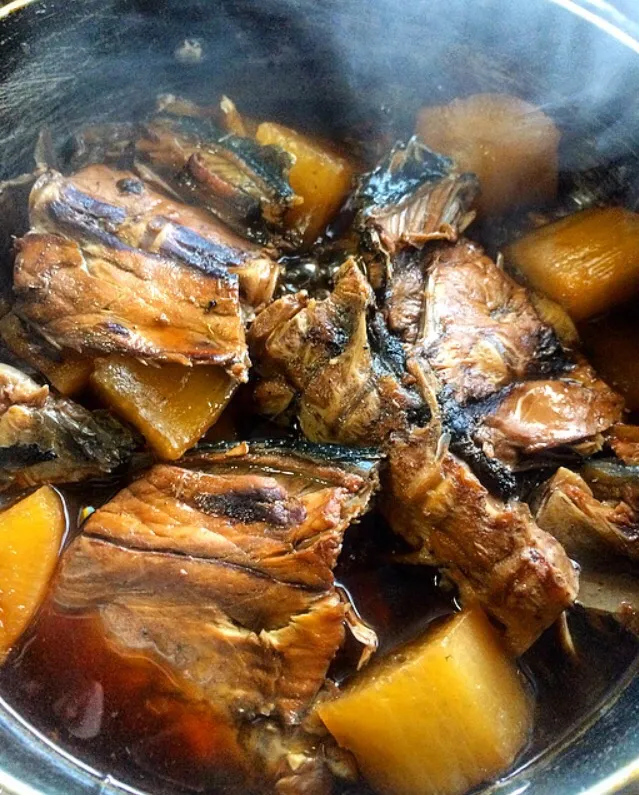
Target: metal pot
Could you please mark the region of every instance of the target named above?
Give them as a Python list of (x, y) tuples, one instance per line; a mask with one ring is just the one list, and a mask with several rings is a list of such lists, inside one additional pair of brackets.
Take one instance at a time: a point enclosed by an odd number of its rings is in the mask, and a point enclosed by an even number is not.
[[(639, 128), (639, 31), (602, 0), (403, 0), (262, 0), (58, 0), (15, 0), (0, 10), (0, 179), (31, 169), (34, 141), (44, 124), (57, 135), (94, 119), (131, 119), (146, 113), (158, 92), (173, 92), (209, 102), (224, 91), (255, 112), (339, 137), (356, 119), (374, 126), (383, 124), (385, 112), (408, 114), (416, 105), (482, 91), (511, 91), (545, 108), (563, 127), (563, 169), (603, 164), (622, 157), (639, 168), (636, 143)], [(514, 775), (488, 789), (506, 795), (604, 795), (618, 791), (639, 792), (639, 682), (633, 666), (588, 719)], [(0, 701), (0, 792), (10, 795), (111, 795), (135, 791), (71, 758), (24, 723), (8, 704)]]

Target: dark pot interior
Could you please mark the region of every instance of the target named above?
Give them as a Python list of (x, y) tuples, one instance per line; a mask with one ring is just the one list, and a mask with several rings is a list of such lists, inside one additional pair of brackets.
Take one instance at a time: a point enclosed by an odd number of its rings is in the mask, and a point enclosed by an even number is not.
[[(591, 4), (530, 0), (526, 3), (492, 0), (374, 0), (263, 0), (216, 0), (44, 0), (22, 7), (0, 21), (0, 177), (4, 179), (32, 169), (33, 145), (40, 129), (47, 125), (56, 137), (92, 119), (127, 120), (145, 115), (160, 92), (172, 92), (210, 103), (225, 92), (255, 117), (270, 117), (339, 138), (357, 125), (381, 126), (389, 113), (409, 121), (416, 106), (483, 91), (507, 91), (534, 102), (555, 118), (563, 129), (562, 169), (567, 170), (622, 160), (628, 163), (628, 203), (635, 203), (636, 139), (639, 128), (638, 102), (639, 46), (632, 41), (633, 30), (620, 18), (606, 18), (597, 25), (589, 17)], [(605, 779), (639, 754), (639, 681), (624, 688), (633, 676), (629, 670), (627, 681), (619, 682), (606, 714), (565, 747), (549, 754), (498, 788), (501, 792), (572, 794)], [(0, 710), (0, 768), (41, 792), (67, 794), (121, 791), (116, 784), (52, 752), (47, 742), (28, 731), (8, 709)], [(193, 61), (179, 56), (183, 41), (196, 41), (202, 56)], [(20, 791), (0, 774), (0, 791)]]

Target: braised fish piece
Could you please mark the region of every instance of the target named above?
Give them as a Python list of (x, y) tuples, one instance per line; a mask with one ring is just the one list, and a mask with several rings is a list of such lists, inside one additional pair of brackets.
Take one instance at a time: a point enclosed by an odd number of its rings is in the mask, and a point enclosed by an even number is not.
[(30, 218), (33, 231), (57, 233), (81, 240), (91, 240), (116, 248), (123, 244), (177, 260), (195, 269), (222, 280), (230, 274), (235, 274), (239, 281), (240, 296), (247, 316), (271, 300), (280, 268), (265, 251), (230, 231), (204, 210), (171, 199), (153, 190), (132, 172), (115, 170), (103, 165), (92, 165), (69, 177), (50, 170), (39, 178), (30, 195)]
[[(366, 510), (377, 485), (376, 460), (342, 455), (339, 449), (309, 453), (244, 443), (232, 450), (193, 455), (178, 466), (157, 465), (94, 513), (65, 554), (52, 598), (55, 609), (98, 613), (107, 640), (123, 651), (149, 654), (167, 667), (187, 698), (205, 702), (219, 723), (216, 757), (205, 761), (218, 771), (240, 766), (244, 789), (265, 789), (288, 779), (291, 792), (327, 792), (330, 777), (324, 766), (323, 738), (305, 739), (301, 726), (325, 678), (329, 664), (343, 640), (345, 607), (334, 585), (333, 571), (346, 527)], [(269, 737), (282, 738), (275, 761)]]
[(485, 398), (512, 382), (546, 374), (566, 366), (565, 355), (554, 330), (542, 322), (525, 289), (516, 283), (475, 244), (466, 239), (453, 246), (439, 246), (419, 252), (407, 250), (394, 260), (394, 278), (386, 291), (385, 310), (389, 329), (406, 343), (420, 346), (445, 386), (449, 386), (459, 403)]
[(515, 469), (524, 457), (554, 450), (570, 448), (585, 456), (600, 452), (604, 443), (603, 433), (622, 418), (623, 399), (599, 379), (588, 365), (582, 364), (560, 378), (543, 380), (533, 380), (518, 384), (507, 390), (494, 409), (481, 415), (473, 436), (488, 457), (501, 459)]
[(391, 432), (406, 428), (412, 423), (423, 424), (428, 418), (428, 411), (406, 376), (402, 346), (389, 335), (381, 316), (375, 309), (374, 294), (355, 258), (349, 258), (338, 271), (334, 290), (326, 300), (309, 299), (304, 292), (279, 299), (258, 316), (249, 333), (249, 343), (263, 381), (257, 388), (256, 397), (260, 411), (271, 416), (281, 414), (296, 400), (295, 410), (303, 433), (309, 440), (350, 444), (380, 444), (386, 440)]
[(30, 323), (37, 333), (56, 346), (88, 354), (126, 353), (144, 359), (192, 364), (218, 364), (240, 381), (246, 379), (248, 366), (243, 324), (240, 311), (237, 277), (231, 273), (212, 275), (178, 262), (121, 245), (112, 248), (96, 241), (84, 240), (80, 243), (51, 234), (30, 233), (16, 242), (17, 253), (14, 272), (15, 312)]
[(526, 291), (485, 255), (480, 247), (469, 241), (462, 241), (454, 246), (439, 246), (425, 264), (426, 282), (419, 322), (405, 333), (405, 341), (420, 344), (433, 369), (444, 385), (451, 388), (460, 403), (483, 398), (514, 382), (561, 372), (569, 363), (553, 330), (542, 323)]
[(538, 524), (557, 538), (580, 567), (579, 603), (590, 610), (612, 616), (634, 633), (639, 635), (639, 580), (637, 566), (639, 559), (639, 467), (626, 465), (619, 460), (595, 458), (585, 464), (580, 474), (561, 467), (534, 495), (531, 504)]
[(553, 537), (537, 527), (526, 504), (517, 501), (505, 502), (494, 496), (480, 483), (467, 464), (448, 451), (446, 436), (442, 436), (440, 423), (434, 422), (428, 428), (412, 430), (406, 437), (394, 437), (389, 448), (389, 464), (383, 493), (383, 509), (393, 530), (406, 539), (416, 551), (416, 561), (441, 567), (457, 586), (464, 605), (478, 602), (487, 612), (504, 626), (509, 645), (516, 654), (522, 654), (575, 600), (578, 588), (577, 572), (561, 546)]
[(607, 557), (616, 553), (639, 561), (639, 517), (634, 507), (621, 499), (599, 500), (581, 475), (561, 467), (544, 486), (536, 502), (536, 519), (538, 524), (562, 543), (569, 555), (580, 563)]
[(390, 257), (406, 245), (419, 248), (431, 240), (455, 241), (476, 215), (469, 209), (479, 190), (479, 185), (475, 176), (468, 173), (460, 173), (453, 160), (433, 152), (414, 137), (407, 142), (396, 144), (385, 159), (371, 172), (361, 179), (355, 197), (355, 205), (358, 209), (356, 223), (364, 233), (371, 248), (381, 247)]
[[(385, 310), (389, 329), (402, 338), (408, 351), (425, 361), (438, 379), (439, 401), (455, 452), (466, 458), (477, 472), (493, 467), (495, 477), (507, 486), (508, 470), (547, 464), (540, 454), (589, 455), (603, 448), (603, 433), (622, 418), (623, 399), (602, 381), (574, 349), (574, 329), (552, 303), (531, 295), (470, 241), (463, 240), (452, 246), (440, 245), (428, 252), (402, 251), (394, 260), (393, 292), (387, 292)], [(491, 459), (502, 463), (503, 467), (489, 463)]]
[(6, 364), (0, 364), (0, 490), (11, 485), (26, 487), (43, 483), (72, 482), (107, 474), (128, 460), (134, 448), (134, 440), (130, 432), (106, 412), (98, 411), (92, 412), (69, 400), (52, 394), (47, 386), (39, 384), (19, 370)]
[(292, 161), (289, 155), (277, 147), (260, 145), (254, 139), (226, 133), (211, 119), (173, 113), (170, 105), (144, 125), (142, 136), (136, 141), (136, 156), (145, 179), (157, 178), (186, 201), (200, 204), (234, 230), (264, 243), (273, 235), (283, 235), (285, 212), (300, 201), (291, 188), (287, 177)]
[[(506, 499), (518, 495), (520, 490), (516, 474), (518, 468), (527, 469), (533, 465), (532, 458), (517, 459), (518, 467), (514, 467), (511, 459), (503, 460), (496, 455), (494, 450), (487, 445), (483, 445), (478, 437), (478, 429), (487, 416), (499, 406), (498, 400), (504, 393), (467, 405), (463, 405), (457, 402), (449, 389), (443, 387), (433, 374), (425, 360), (421, 360), (418, 366), (420, 371), (429, 373), (430, 387), (436, 414), (441, 417), (442, 428), (447, 438), (450, 451), (467, 463), (483, 484), (495, 495)], [(540, 456), (533, 461), (541, 466), (545, 463)]]

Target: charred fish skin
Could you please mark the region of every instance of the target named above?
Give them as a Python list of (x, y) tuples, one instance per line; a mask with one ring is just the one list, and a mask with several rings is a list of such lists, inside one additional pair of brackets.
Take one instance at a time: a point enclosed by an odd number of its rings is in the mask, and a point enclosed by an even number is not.
[(363, 446), (383, 443), (391, 431), (407, 427), (408, 422), (428, 422), (428, 410), (404, 371), (402, 347), (389, 335), (375, 307), (374, 294), (356, 259), (351, 257), (340, 267), (333, 292), (325, 300), (307, 299), (303, 293), (279, 299), (258, 316), (249, 333), (249, 342), (257, 368), (263, 378), (256, 391), (257, 406), (266, 413), (273, 411), (281, 413), (293, 403), (302, 431), (313, 442), (331, 442)]
[[(93, 239), (107, 247), (119, 249), (126, 247), (113, 231), (124, 222), (127, 217), (123, 209), (88, 196), (69, 185), (64, 189), (59, 198), (50, 202), (48, 209), (48, 214), (51, 220), (53, 228), (61, 228), (71, 235), (77, 235), (89, 239)], [(40, 224), (31, 212), (32, 227), (47, 229), (46, 224)], [(42, 177), (36, 184), (34, 194), (36, 195), (43, 185)]]
[(93, 240), (113, 248), (133, 247), (179, 261), (210, 276), (233, 284), (238, 280), (245, 313), (247, 317), (271, 300), (280, 269), (267, 251), (234, 234), (200, 208), (191, 207), (154, 191), (132, 172), (115, 170), (103, 165), (93, 165), (67, 178), (54, 171), (48, 171), (39, 178), (30, 196), (30, 216), (33, 229), (63, 234), (80, 239)]
[(476, 428), (488, 411), (493, 410), (500, 398), (492, 397), (479, 403), (463, 406), (458, 403), (450, 389), (445, 387), (437, 394), (437, 401), (441, 412), (443, 431), (450, 436), (449, 449), (467, 463), (482, 484), (495, 494), (505, 500), (515, 497), (519, 491), (519, 484), (510, 467), (497, 458), (487, 455), (475, 438)]
[(136, 441), (132, 434), (106, 411), (92, 412), (70, 400), (52, 394), (47, 386), (42, 386), (17, 369), (5, 364), (0, 364), (0, 490), (14, 485), (22, 487), (51, 482), (72, 482), (106, 475), (126, 463), (135, 449)]
[(352, 203), (356, 211), (355, 225), (362, 237), (362, 249), (368, 261), (372, 286), (376, 289), (381, 289), (392, 272), (392, 258), (406, 247), (421, 249), (427, 242), (439, 240), (455, 241), (474, 218), (471, 206), (478, 192), (478, 181), (473, 174), (460, 174), (452, 160), (430, 150), (415, 137), (406, 143), (398, 142), (386, 158), (372, 171), (360, 179)]
[[(323, 749), (330, 739), (306, 733), (305, 722), (344, 634), (345, 607), (335, 587), (333, 571), (347, 526), (365, 512), (378, 486), (378, 454), (262, 441), (198, 450), (176, 465), (156, 465), (93, 514), (80, 535), (65, 552), (53, 596), (57, 610), (98, 611), (107, 638), (120, 649), (153, 652), (168, 667), (185, 698), (209, 705), (230, 743), (223, 742), (212, 764), (219, 770), (236, 769), (245, 789), (265, 790), (301, 776), (290, 792), (324, 793), (333, 779), (325, 765)], [(277, 750), (268, 742), (274, 731), (281, 741)], [(299, 768), (299, 753), (304, 751), (304, 775)]]
[(300, 201), (288, 182), (288, 171), (292, 163), (290, 156), (275, 146), (262, 146), (253, 140), (222, 131), (211, 119), (175, 114), (165, 109), (144, 125), (144, 133), (136, 142), (136, 157), (171, 185), (175, 192), (188, 202), (200, 203), (232, 229), (262, 244), (268, 243), (274, 236), (281, 242), (286, 238), (284, 224), (286, 211)]
[[(171, 224), (169, 232), (164, 238), (158, 250), (162, 255), (178, 259), (193, 267), (203, 270), (205, 273), (219, 277), (223, 277), (225, 264), (229, 264), (227, 251), (224, 247), (208, 241), (187, 227)], [(235, 261), (230, 261), (234, 266), (242, 263)]]
[(201, 442), (193, 452), (188, 454), (182, 461), (185, 465), (190, 461), (199, 461), (198, 455), (206, 456), (200, 461), (207, 461), (212, 464), (233, 465), (234, 455), (241, 456), (241, 462), (251, 466), (261, 458), (281, 456), (289, 465), (298, 459), (300, 466), (311, 467), (314, 463), (319, 477), (326, 467), (336, 466), (330, 477), (341, 479), (349, 473), (365, 478), (374, 476), (385, 453), (378, 447), (356, 447), (333, 443), (317, 443), (296, 436), (292, 437), (254, 439), (246, 442), (224, 441), (213, 443)]

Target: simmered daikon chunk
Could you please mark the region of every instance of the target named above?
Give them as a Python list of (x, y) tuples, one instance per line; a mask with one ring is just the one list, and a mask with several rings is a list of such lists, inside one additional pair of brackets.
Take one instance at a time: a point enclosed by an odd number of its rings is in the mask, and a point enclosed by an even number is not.
[(421, 639), (400, 649), (358, 675), (337, 699), (319, 705), (319, 716), (339, 743), (353, 753), (363, 774), (377, 791), (394, 795), (459, 795), (506, 770), (527, 740), (531, 725), (531, 703), (527, 689), (515, 663), (504, 650), (496, 632), (482, 612), (477, 608), (465, 611)]
[(333, 151), (325, 144), (284, 126), (269, 122), (263, 122), (257, 129), (256, 138), (261, 145), (271, 144), (279, 146), (294, 157), (295, 161), (289, 172), (289, 180), (294, 193), (303, 198), (303, 203), (288, 211), (287, 220), (290, 225), (296, 227), (303, 235), (306, 243), (313, 242), (341, 206), (351, 186), (354, 171), (347, 159)]
[(14, 313), (10, 312), (0, 320), (0, 337), (14, 354), (38, 369), (63, 396), (72, 396), (83, 390), (88, 384), (93, 367), (92, 359), (71, 350), (58, 351), (43, 340), (36, 337), (35, 333), (30, 334), (28, 329)]
[(170, 460), (179, 458), (187, 449), (194, 445), (215, 422), (231, 398), (237, 384), (223, 369), (212, 366), (200, 366), (190, 367), (166, 362), (158, 366), (147, 365), (135, 359), (116, 355), (97, 360), (91, 381), (99, 396), (110, 408), (133, 425), (141, 432), (158, 456)]
[(534, 230), (507, 248), (504, 253), (508, 262), (517, 268), (534, 288), (544, 293), (564, 307), (575, 321), (582, 321), (608, 310), (639, 292), (639, 214), (620, 207), (610, 207), (585, 210)]
[(53, 572), (66, 527), (65, 511), (60, 496), (51, 486), (45, 486), (0, 513), (0, 661), (24, 631), (41, 604)]
[(535, 106), (516, 97), (505, 94), (486, 93), (454, 100), (447, 105), (422, 108), (418, 115), (416, 132), (430, 148), (455, 159), (460, 169), (473, 172), (479, 177), (481, 188), (479, 207), (481, 213), (497, 214), (518, 205), (551, 199), (556, 193), (558, 164), (557, 152), (560, 134), (551, 119)]

